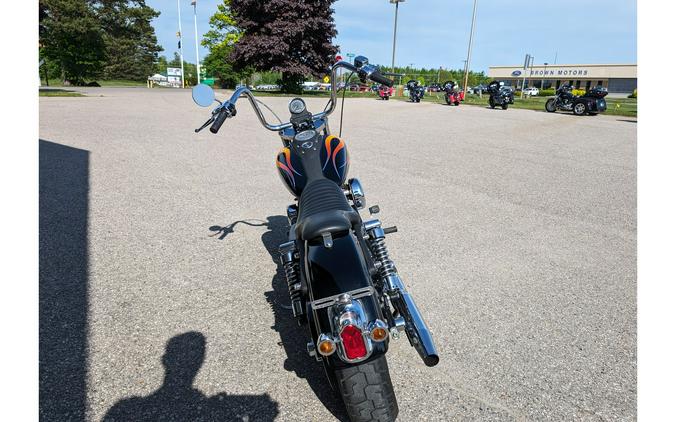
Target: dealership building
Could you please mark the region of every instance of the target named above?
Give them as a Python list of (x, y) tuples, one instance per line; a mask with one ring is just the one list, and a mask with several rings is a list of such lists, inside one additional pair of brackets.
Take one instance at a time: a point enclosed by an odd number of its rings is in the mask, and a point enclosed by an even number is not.
[(522, 65), (518, 66), (489, 66), (488, 77), (501, 81), (508, 85), (518, 88), (522, 88), (524, 82), (526, 87), (536, 87), (541, 89), (558, 88), (561, 84), (568, 83), (579, 89), (587, 90), (595, 86), (602, 86), (607, 88), (610, 94), (632, 93), (637, 87), (637, 64), (560, 64), (546, 65), (542, 64), (533, 66), (525, 70)]

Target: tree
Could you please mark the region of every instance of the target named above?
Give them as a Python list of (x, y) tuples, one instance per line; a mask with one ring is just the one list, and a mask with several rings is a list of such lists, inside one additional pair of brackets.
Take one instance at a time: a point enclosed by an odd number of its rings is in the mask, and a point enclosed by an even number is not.
[(166, 56), (160, 56), (157, 61), (155, 65), (155, 69), (154, 72), (157, 73), (163, 73), (167, 71), (167, 67), (169, 67), (168, 62)]
[(242, 32), (241, 37), (234, 45), (232, 57), (238, 70), (250, 65), (258, 70), (268, 70), (282, 72), (282, 89), (286, 92), (297, 92), (301, 90), (301, 83), (305, 75), (322, 76), (333, 61), (338, 49), (331, 43), (337, 33), (332, 15), (334, 10), (330, 7), (335, 0), (276, 0), (270, 1), (248, 0), (229, 0), (231, 11), (237, 26)]
[(105, 60), (105, 44), (103, 38), (103, 34), (92, 7), (92, 2), (88, 0), (39, 0), (39, 40), (43, 57), (51, 62), (58, 64), (61, 71), (61, 78), (64, 82), (79, 85), (84, 84), (85, 79), (99, 76)]
[(159, 52), (163, 50), (157, 43), (157, 39), (151, 21), (161, 14), (145, 4), (145, 0), (97, 0), (95, 10), (103, 31), (107, 58), (103, 71), (103, 78), (108, 79), (144, 80), (153, 73)]
[(235, 45), (241, 36), (241, 32), (237, 26), (230, 9), (230, 0), (223, 0), (223, 2), (217, 6), (217, 12), (209, 19), (210, 29), (203, 37), (202, 44), (209, 48), (209, 53), (205, 58), (203, 64), (203, 68), (207, 74), (219, 79), (221, 87), (226, 88), (231, 88), (237, 85), (241, 80), (249, 77), (252, 71), (249, 67), (241, 69), (235, 70), (231, 57)]

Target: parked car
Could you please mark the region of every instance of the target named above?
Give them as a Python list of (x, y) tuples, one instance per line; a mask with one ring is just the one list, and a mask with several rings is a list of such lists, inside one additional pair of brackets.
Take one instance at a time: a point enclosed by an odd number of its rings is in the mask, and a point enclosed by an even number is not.
[(259, 85), (255, 86), (254, 90), (269, 91), (281, 89), (279, 85), (271, 84), (262, 84), (264, 85)]
[(488, 86), (487, 86), (483, 84), (480, 84), (476, 86), (467, 91), (469, 92), (477, 95), (480, 94), (484, 94), (488, 92)]
[(430, 92), (439, 92), (443, 90), (443, 86), (437, 83), (432, 83), (427, 87), (427, 91)]
[(535, 87), (529, 87), (524, 90), (524, 94), (526, 95), (535, 96), (539, 95), (539, 89)]
[(356, 83), (352, 83), (346, 88), (350, 91), (361, 92), (366, 92), (371, 88), (367, 85), (363, 85)]

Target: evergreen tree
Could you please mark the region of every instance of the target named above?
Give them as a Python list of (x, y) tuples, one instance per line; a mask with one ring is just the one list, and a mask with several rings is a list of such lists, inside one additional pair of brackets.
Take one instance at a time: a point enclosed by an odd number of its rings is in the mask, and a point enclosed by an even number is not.
[(230, 0), (230, 9), (238, 27), (242, 32), (241, 38), (234, 45), (232, 57), (239, 69), (250, 66), (260, 70), (282, 71), (282, 89), (287, 92), (298, 92), (301, 88), (300, 84), (305, 75), (321, 76), (333, 61), (338, 48), (331, 43), (337, 33), (332, 15), (334, 10), (330, 7), (335, 0), (272, 0), (268, 1), (250, 0)]
[(157, 43), (157, 39), (151, 21), (161, 13), (146, 5), (145, 0), (96, 0), (96, 12), (103, 31), (107, 58), (103, 71), (103, 78), (108, 79), (144, 80), (154, 72), (159, 52), (163, 50)]
[(92, 2), (88, 0), (39, 0), (39, 39), (41, 56), (50, 62), (57, 64), (60, 69), (60, 77), (64, 83), (70, 83), (80, 85), (84, 84), (85, 79), (97, 77), (102, 70), (105, 58), (105, 45), (102, 31), (92, 6)]

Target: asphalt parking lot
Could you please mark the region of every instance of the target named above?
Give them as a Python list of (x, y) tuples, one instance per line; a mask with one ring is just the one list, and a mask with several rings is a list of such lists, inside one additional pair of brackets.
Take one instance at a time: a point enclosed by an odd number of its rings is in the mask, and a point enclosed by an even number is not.
[[(292, 199), (280, 181), (273, 161), (281, 140), (261, 127), (247, 102), (239, 101), (237, 117), (226, 122), (219, 135), (192, 132), (207, 119), (210, 111), (193, 106), (188, 90), (89, 88), (87, 98), (40, 98), (40, 399), (42, 420), (96, 420), (154, 414), (162, 419), (191, 420), (207, 407), (221, 420), (323, 421), (346, 417), (324, 381), (321, 367), (305, 353), (305, 335), (294, 326), (276, 259), (276, 245), (283, 240), (285, 207)], [(569, 114), (363, 99), (346, 99), (343, 135), (351, 156), (350, 176), (361, 179), (369, 205), (381, 205), (381, 220), (400, 229), (388, 238), (390, 252), (433, 332), (442, 362), (428, 369), (404, 339), (392, 344), (388, 359), (403, 421), (491, 420), (553, 420), (620, 421), (636, 419), (636, 119), (612, 116), (578, 117)], [(287, 98), (262, 98), (285, 118)], [(325, 99), (307, 99), (309, 110), (319, 111)], [(337, 112), (330, 121), (336, 133), (339, 121)]]

